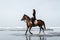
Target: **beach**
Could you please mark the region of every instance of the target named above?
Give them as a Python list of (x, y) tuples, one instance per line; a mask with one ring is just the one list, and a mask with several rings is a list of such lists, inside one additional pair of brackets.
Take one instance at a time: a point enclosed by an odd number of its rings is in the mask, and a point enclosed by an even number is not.
[(39, 34), (39, 31), (33, 30), (30, 31), (34, 34), (33, 35), (29, 34), (29, 31), (26, 36), (25, 34), (25, 30), (10, 30), (12, 29), (8, 30), (0, 30), (0, 40), (60, 40), (60, 31), (59, 30), (60, 28), (54, 28), (56, 29), (51, 30), (53, 29), (49, 30), (46, 30), (44, 34)]

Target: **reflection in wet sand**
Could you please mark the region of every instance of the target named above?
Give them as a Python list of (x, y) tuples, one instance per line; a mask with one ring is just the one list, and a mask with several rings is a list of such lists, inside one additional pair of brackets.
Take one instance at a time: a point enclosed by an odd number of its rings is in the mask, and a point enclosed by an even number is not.
[[(12, 31), (8, 31), (10, 32), (6, 33), (5, 32), (3, 33), (7, 35), (9, 33), (11, 35), (8, 35), (12, 37), (11, 39), (14, 38), (16, 40), (15, 38), (17, 37), (17, 39), (24, 40), (54, 40), (58, 39), (59, 40), (60, 38), (60, 32), (53, 32), (55, 31), (50, 32), (50, 31), (44, 33), (46, 34), (34, 34), (32, 35), (28, 33), (27, 35), (24, 35), (24, 31), (18, 31), (20, 32)], [(9, 38), (11, 37), (7, 37)], [(33, 32), (33, 31), (32, 30), (32, 32)]]
[[(31, 35), (26, 35), (26, 40), (34, 40), (31, 38), (35, 36)], [(46, 40), (46, 37), (44, 36), (38, 36), (39, 40)], [(36, 40), (36, 37), (35, 38)]]

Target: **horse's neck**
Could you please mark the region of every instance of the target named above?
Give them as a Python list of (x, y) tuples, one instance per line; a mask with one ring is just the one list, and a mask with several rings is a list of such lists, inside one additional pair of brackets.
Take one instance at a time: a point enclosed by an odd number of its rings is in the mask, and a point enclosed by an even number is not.
[(26, 20), (26, 22), (29, 22), (30, 21), (27, 17)]
[(30, 20), (27, 16), (26, 18), (26, 22), (29, 22)]

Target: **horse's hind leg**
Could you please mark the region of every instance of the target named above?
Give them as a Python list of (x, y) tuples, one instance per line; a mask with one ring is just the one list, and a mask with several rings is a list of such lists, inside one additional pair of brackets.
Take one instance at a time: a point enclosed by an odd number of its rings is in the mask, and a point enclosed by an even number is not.
[(44, 28), (43, 31), (44, 33)]
[(30, 27), (29, 32), (32, 34), (30, 31), (32, 27)]
[(43, 31), (44, 34), (44, 28), (41, 27)]
[(26, 36), (28, 29), (28, 28), (27, 29), (25, 33)]
[(41, 27), (39, 32), (40, 34), (41, 31)]

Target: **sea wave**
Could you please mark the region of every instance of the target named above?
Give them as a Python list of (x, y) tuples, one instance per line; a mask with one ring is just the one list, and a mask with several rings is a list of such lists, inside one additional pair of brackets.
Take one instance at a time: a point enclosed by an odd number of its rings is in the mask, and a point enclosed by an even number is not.
[[(27, 28), (21, 27), (0, 27), (0, 31), (25, 31), (26, 29)], [(60, 27), (46, 27), (46, 31), (50, 31), (48, 30), (52, 31), (56, 29), (60, 29)], [(32, 30), (33, 31), (39, 30), (39, 27), (35, 28), (37, 27), (33, 27)]]

